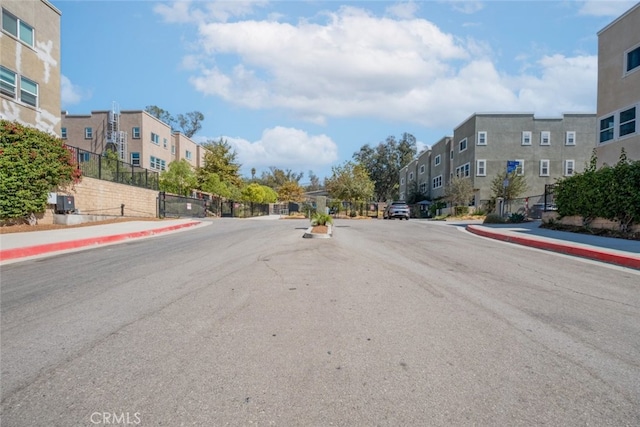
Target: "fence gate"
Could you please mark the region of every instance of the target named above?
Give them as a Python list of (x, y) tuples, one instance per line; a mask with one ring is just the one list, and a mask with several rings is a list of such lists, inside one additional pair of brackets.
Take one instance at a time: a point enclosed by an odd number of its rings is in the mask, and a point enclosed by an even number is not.
[(182, 217), (206, 217), (206, 202), (205, 200), (188, 197), (167, 194), (164, 192), (160, 192), (158, 198), (158, 213), (160, 218), (171, 217), (179, 218)]
[(226, 200), (221, 202), (221, 217), (233, 217), (234, 215), (234, 202), (230, 200)]

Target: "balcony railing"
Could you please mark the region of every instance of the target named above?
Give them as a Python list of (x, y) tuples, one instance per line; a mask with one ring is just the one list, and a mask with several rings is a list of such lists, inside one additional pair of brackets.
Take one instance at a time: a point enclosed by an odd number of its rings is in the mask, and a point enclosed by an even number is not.
[(91, 152), (75, 147), (67, 146), (73, 153), (83, 176), (108, 181), (159, 191), (159, 172), (150, 170), (121, 161), (116, 159), (112, 159), (97, 153)]

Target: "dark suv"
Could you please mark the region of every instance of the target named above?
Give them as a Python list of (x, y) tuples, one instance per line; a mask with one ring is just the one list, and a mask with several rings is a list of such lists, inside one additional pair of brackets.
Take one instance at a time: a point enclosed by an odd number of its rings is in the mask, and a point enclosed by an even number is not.
[(391, 219), (396, 218), (409, 220), (410, 216), (410, 209), (406, 202), (400, 201), (396, 201), (389, 204), (386, 208), (383, 214), (383, 219)]

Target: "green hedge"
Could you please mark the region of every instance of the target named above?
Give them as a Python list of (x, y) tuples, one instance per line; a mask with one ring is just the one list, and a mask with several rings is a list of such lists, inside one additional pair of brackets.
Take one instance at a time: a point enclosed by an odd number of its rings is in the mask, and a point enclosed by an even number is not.
[(581, 173), (559, 180), (555, 190), (555, 202), (560, 216), (581, 216), (586, 227), (594, 218), (602, 218), (620, 222), (620, 230), (626, 232), (634, 224), (640, 224), (640, 161), (628, 161), (623, 150), (618, 163), (614, 166), (604, 166), (598, 169), (595, 168), (595, 159), (592, 158), (591, 164), (584, 173)]
[(24, 218), (29, 215), (44, 212), (47, 206), (48, 192), (57, 190), (59, 186), (80, 181), (80, 171), (70, 150), (66, 147), (61, 139), (42, 131), (13, 122), (0, 119), (0, 220)]

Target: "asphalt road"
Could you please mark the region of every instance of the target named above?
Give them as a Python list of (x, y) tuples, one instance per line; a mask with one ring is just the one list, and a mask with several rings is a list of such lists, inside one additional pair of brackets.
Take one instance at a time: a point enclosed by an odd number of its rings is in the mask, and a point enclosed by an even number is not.
[(214, 426), (278, 425), (283, 426), (533, 426), (635, 426), (640, 425), (640, 272), (484, 239), (447, 224), (415, 221), (337, 221), (332, 239), (302, 239), (308, 222), (220, 219), (204, 227), (163, 236), (7, 265), (1, 270), (1, 318), (2, 426), (183, 425)]

